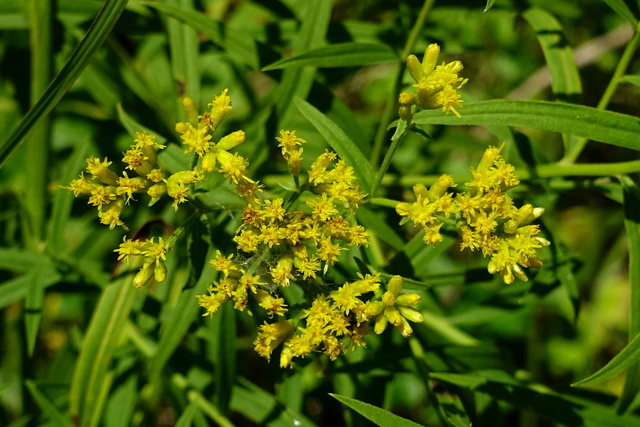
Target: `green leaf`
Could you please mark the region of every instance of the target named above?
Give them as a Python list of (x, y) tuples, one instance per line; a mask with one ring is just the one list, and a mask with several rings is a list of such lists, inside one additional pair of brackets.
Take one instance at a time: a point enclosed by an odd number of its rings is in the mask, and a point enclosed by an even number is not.
[(0, 248), (0, 269), (18, 272), (28, 272), (36, 265), (46, 261), (46, 256), (42, 253), (14, 248)]
[[(629, 275), (630, 293), (629, 298), (630, 306), (629, 337), (637, 336), (640, 332), (640, 263), (637, 258), (640, 253), (640, 191), (632, 179), (626, 175), (619, 178), (623, 187), (625, 226), (629, 244)], [(619, 402), (618, 411), (623, 412), (627, 410), (637, 396), (640, 388), (640, 364), (636, 363), (630, 366), (626, 374), (624, 388)]]
[(105, 287), (95, 308), (82, 345), (71, 383), (70, 400), (70, 407), (71, 415), (79, 420), (79, 425), (87, 426), (93, 421), (99, 420), (105, 397), (105, 390), (112, 378), (107, 371), (112, 357), (121, 340), (121, 336), (124, 329), (136, 295), (136, 290), (131, 283), (132, 278), (130, 274), (126, 274)]
[(568, 44), (563, 33), (560, 23), (549, 13), (541, 9), (531, 8), (524, 12), (523, 16), (533, 28), (535, 32), (544, 54), (546, 63), (550, 70), (552, 90), (560, 99), (570, 101), (582, 93), (582, 87), (579, 74), (571, 48)]
[[(582, 92), (580, 77), (575, 61), (572, 50), (565, 37), (560, 23), (549, 13), (541, 9), (531, 8), (524, 12), (523, 16), (534, 29), (539, 42), (542, 48), (551, 76), (551, 88), (557, 99), (561, 101), (579, 103)], [(565, 147), (565, 152), (571, 152), (579, 142), (575, 135), (563, 134), (563, 139)]]
[(195, 30), (201, 32), (211, 39), (213, 43), (220, 47), (239, 63), (248, 65), (252, 68), (259, 68), (259, 58), (257, 48), (254, 40), (250, 38), (246, 32), (242, 33), (236, 30), (229, 28), (221, 23), (211, 19), (199, 12), (167, 4), (154, 1), (141, 1), (141, 3), (154, 8), (167, 15), (183, 22)]
[(385, 427), (416, 427), (420, 425), (410, 420), (405, 419), (385, 410), (361, 401), (337, 394), (330, 393), (330, 395), (377, 425)]
[(185, 409), (177, 420), (176, 419), (175, 427), (189, 427), (193, 425), (193, 420), (195, 415), (198, 408), (194, 402), (191, 402)]
[[(183, 291), (174, 307), (166, 307), (166, 313), (162, 317), (160, 336), (158, 344), (158, 351), (151, 359), (149, 363), (150, 369), (150, 378), (156, 378), (160, 377), (163, 370), (170, 357), (175, 351), (185, 336), (189, 328), (193, 322), (198, 316), (200, 309), (197, 303), (196, 296), (205, 293), (208, 285), (212, 283), (216, 273), (216, 271), (207, 265), (199, 280), (195, 286)], [(212, 258), (211, 250), (206, 259)]]
[(330, 68), (358, 66), (398, 60), (397, 56), (392, 49), (385, 45), (366, 43), (345, 43), (326, 46), (311, 50), (304, 53), (280, 60), (267, 66), (262, 69), (264, 71), (286, 68), (292, 66), (313, 66), (323, 68)]
[(636, 74), (634, 75), (626, 75), (621, 79), (623, 80), (633, 84), (637, 86), (640, 86), (640, 75)]
[(42, 310), (46, 287), (55, 282), (50, 281), (53, 279), (56, 280), (60, 278), (55, 269), (49, 260), (36, 266), (29, 274), (30, 278), (25, 303), (25, 323), (27, 342), (27, 349), (29, 356), (32, 356), (35, 345), (42, 314)]
[(495, 100), (465, 104), (461, 110), (462, 118), (458, 118), (452, 115), (445, 115), (439, 110), (427, 110), (417, 113), (414, 117), (414, 122), (420, 126), (431, 124), (452, 125), (503, 125), (534, 128), (582, 136), (593, 140), (640, 151), (640, 118), (608, 111), (603, 111), (590, 107), (541, 101)]
[(300, 98), (296, 98), (295, 101), (297, 107), (302, 114), (321, 134), (335, 151), (346, 163), (354, 168), (354, 172), (362, 187), (363, 191), (368, 192), (374, 181), (374, 173), (367, 159), (354, 143), (339, 127), (313, 106)]
[(63, 427), (70, 425), (71, 420), (66, 416), (62, 414), (51, 400), (51, 399), (41, 392), (34, 381), (26, 379), (25, 384), (34, 400), (42, 411), (44, 415), (48, 417), (55, 425)]
[(231, 349), (235, 349), (237, 336), (236, 331), (236, 310), (229, 304), (225, 304), (216, 314), (211, 325), (212, 338), (212, 357), (215, 369), (214, 374), (214, 388), (215, 392), (214, 401), (221, 410), (226, 413), (233, 397), (234, 388), (237, 378), (237, 367), (236, 352)]
[(230, 408), (242, 414), (250, 420), (260, 425), (266, 425), (267, 421), (270, 427), (289, 427), (294, 426), (299, 427), (314, 426), (315, 424), (303, 415), (289, 409), (285, 407), (271, 394), (245, 379), (240, 378), (239, 383), (234, 388), (232, 399), (230, 403)]
[(106, 39), (125, 7), (127, 0), (112, 0), (106, 2), (84, 38), (63, 67), (53, 80), (42, 96), (29, 111), (9, 137), (0, 147), (0, 167), (6, 162), (19, 146), (23, 140), (32, 129), (40, 123), (56, 105), (73, 84)]
[(496, 0), (487, 0), (486, 7), (485, 5), (484, 12), (487, 12), (494, 4)]
[(635, 28), (638, 23), (636, 18), (633, 14), (629, 8), (625, 3), (624, 0), (602, 0), (606, 3), (622, 18), (626, 20), (631, 23)]
[(448, 383), (480, 393), (488, 394), (494, 399), (506, 402), (521, 410), (530, 411), (536, 414), (540, 417), (566, 426), (597, 427), (605, 426), (610, 427), (631, 427), (640, 424), (640, 418), (629, 416), (618, 416), (609, 408), (595, 402), (586, 402), (567, 393), (560, 394), (539, 384), (520, 385), (503, 371), (492, 371), (482, 375), (473, 375), (446, 373), (432, 373), (428, 375), (433, 379)]
[[(189, 26), (175, 20), (169, 20), (168, 25), (168, 33), (171, 56), (171, 62), (174, 81), (181, 87), (184, 94), (190, 96), (198, 106), (200, 99), (200, 73), (198, 65), (199, 63), (199, 42), (197, 32)], [(193, 0), (170, 0), (167, 3), (186, 8), (195, 13)]]
[[(281, 124), (286, 123), (289, 116), (292, 112), (293, 100), (297, 97), (306, 99), (314, 82), (316, 70), (311, 67), (291, 67), (285, 69), (276, 92), (276, 98), (275, 112), (279, 121), (280, 128), (287, 128)], [(293, 40), (292, 46), (294, 55), (319, 47), (325, 43), (325, 36), (327, 32), (333, 3), (329, 1), (306, 3), (306, 8), (301, 25)]]

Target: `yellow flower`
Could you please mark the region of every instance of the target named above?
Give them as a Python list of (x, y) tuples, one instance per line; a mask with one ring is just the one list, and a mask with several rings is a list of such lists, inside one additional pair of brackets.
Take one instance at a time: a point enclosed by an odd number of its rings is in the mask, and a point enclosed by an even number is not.
[(431, 44), (426, 48), (422, 63), (412, 54), (407, 59), (407, 67), (416, 83), (412, 86), (417, 89), (415, 94), (408, 92), (402, 92), (399, 99), (399, 114), (402, 119), (409, 121), (412, 116), (412, 107), (416, 105), (421, 108), (430, 109), (441, 108), (444, 113), (452, 113), (461, 118), (457, 109), (461, 107), (462, 101), (458, 92), (468, 80), (461, 78), (458, 74), (463, 68), (462, 62), (458, 61), (436, 65), (441, 48), (436, 44)]

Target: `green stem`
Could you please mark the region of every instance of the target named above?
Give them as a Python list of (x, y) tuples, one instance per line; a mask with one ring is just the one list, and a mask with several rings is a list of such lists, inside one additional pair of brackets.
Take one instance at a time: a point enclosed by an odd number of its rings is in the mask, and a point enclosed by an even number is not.
[(377, 174), (373, 185), (370, 191), (370, 195), (374, 195), (384, 176), (390, 165), (392, 159), (401, 141), (406, 133), (406, 129), (408, 124), (405, 120), (400, 119), (396, 128), (396, 130), (391, 140), (391, 144), (379, 169)]
[(411, 52), (418, 38), (426, 20), (428, 13), (435, 3), (435, 0), (426, 0), (423, 5), (401, 53), (401, 60), (399, 68), (395, 77), (394, 84), (377, 129), (370, 157), (370, 163), (374, 166), (378, 163), (387, 134), (387, 127), (397, 113), (397, 97), (402, 84), (402, 80), (406, 66), (404, 62)]
[[(600, 110), (605, 110), (616, 91), (640, 43), (640, 27), (636, 27), (634, 35), (626, 47), (618, 63), (610, 81), (596, 108)], [(587, 143), (588, 139), (584, 138), (580, 138), (576, 143), (571, 151), (566, 154), (561, 163), (574, 163), (579, 156)]]
[[(44, 227), (46, 191), (48, 147), (50, 131), (50, 122), (47, 118), (36, 128), (26, 142), (26, 156), (24, 176), (24, 205), (26, 213), (25, 236), (27, 245), (32, 249), (37, 249), (43, 237)], [(53, 0), (28, 0), (28, 14), (30, 30), (31, 66), (31, 105), (35, 105), (39, 98), (44, 92), (51, 79), (52, 73), (52, 54), (51, 43), (53, 7)]]

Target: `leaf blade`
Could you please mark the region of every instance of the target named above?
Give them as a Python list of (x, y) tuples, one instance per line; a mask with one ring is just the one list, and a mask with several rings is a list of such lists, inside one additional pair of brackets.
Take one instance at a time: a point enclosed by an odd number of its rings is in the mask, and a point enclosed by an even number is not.
[(126, 5), (128, 0), (112, 0), (106, 2), (83, 39), (44, 93), (17, 126), (11, 134), (0, 147), (0, 167), (13, 155), (24, 139), (53, 109), (85, 68), (108, 36)]
[(325, 46), (310, 50), (301, 54), (297, 55), (277, 61), (262, 68), (263, 71), (266, 71), (285, 68), (293, 66), (313, 66), (323, 68), (331, 68), (368, 65), (383, 62), (398, 60), (397, 55), (388, 46), (384, 45), (368, 43), (344, 43)]
[(380, 426), (389, 427), (416, 427), (420, 425), (410, 420), (405, 419), (385, 410), (361, 401), (337, 394), (330, 393), (331, 396), (342, 403), (355, 411), (369, 420)]
[(430, 124), (453, 125), (501, 125), (539, 129), (572, 134), (582, 136), (597, 141), (635, 150), (640, 150), (640, 141), (637, 136), (640, 132), (640, 118), (578, 105), (540, 101), (500, 100), (494, 100), (466, 104), (461, 111), (462, 117), (444, 115), (438, 110), (427, 110), (417, 113), (414, 117), (414, 122), (420, 126)]

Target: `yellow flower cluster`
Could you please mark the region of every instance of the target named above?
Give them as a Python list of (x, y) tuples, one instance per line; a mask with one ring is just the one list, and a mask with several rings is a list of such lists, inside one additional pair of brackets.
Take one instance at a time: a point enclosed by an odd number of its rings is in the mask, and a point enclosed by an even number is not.
[[(110, 169), (112, 162), (94, 157), (87, 159), (87, 177), (84, 173), (64, 188), (73, 192), (75, 196), (89, 195), (89, 204), (97, 207), (100, 221), (112, 229), (119, 225), (128, 230), (121, 217), (124, 207), (139, 194), (146, 193), (150, 198), (150, 206), (166, 195), (173, 200), (172, 205), (177, 211), (178, 205), (187, 201), (192, 184), (204, 179), (204, 173), (213, 172), (218, 163), (220, 172), (234, 183), (244, 185), (253, 183), (246, 176), (247, 161), (237, 154), (230, 154), (229, 150), (245, 141), (244, 131), (237, 131), (223, 137), (216, 143), (211, 141), (213, 133), (231, 109), (231, 102), (226, 89), (219, 96), (215, 96), (206, 113), (199, 115), (193, 99), (184, 97), (183, 104), (189, 122), (178, 122), (176, 129), (186, 147), (185, 153), (197, 153), (197, 160), (191, 170), (184, 170), (169, 174), (158, 162), (157, 151), (166, 147), (156, 142), (156, 136), (145, 132), (137, 132), (134, 142), (124, 154), (122, 160), (126, 165), (121, 177)], [(134, 281), (136, 287), (142, 286), (152, 279), (161, 283), (167, 277), (164, 262), (167, 252), (172, 245), (165, 243), (161, 238), (157, 244), (152, 239), (145, 242), (126, 240), (115, 251), (120, 254), (119, 260), (127, 260), (129, 256), (144, 256), (144, 264)]]
[[(199, 116), (192, 98), (185, 97), (183, 103), (189, 122), (176, 124), (176, 130), (187, 147), (185, 152), (196, 152), (201, 162), (190, 170), (179, 171), (168, 176), (158, 162), (157, 151), (165, 147), (156, 142), (156, 136), (145, 132), (137, 132), (134, 142), (124, 154), (122, 161), (127, 165), (121, 176), (110, 170), (111, 162), (106, 159), (102, 161), (95, 157), (88, 158), (86, 172), (91, 178), (86, 177), (84, 173), (67, 187), (62, 187), (73, 192), (75, 196), (84, 195), (89, 196), (89, 204), (97, 207), (100, 221), (112, 229), (118, 226), (128, 229), (120, 218), (125, 205), (135, 198), (136, 194), (145, 193), (149, 195), (153, 204), (166, 194), (173, 199), (172, 207), (177, 210), (179, 204), (186, 201), (189, 193), (190, 186), (204, 178), (203, 172), (212, 172), (215, 168), (216, 162), (220, 164), (220, 172), (236, 183), (246, 179), (246, 167), (247, 161), (237, 154), (232, 154), (227, 151), (245, 141), (245, 135), (243, 131), (234, 132), (220, 139), (218, 143), (211, 142), (212, 134), (226, 115), (231, 110), (230, 99), (225, 88), (220, 96), (215, 97), (208, 111)], [(135, 176), (130, 177), (126, 170), (134, 172)]]
[(457, 109), (461, 107), (462, 101), (458, 90), (469, 80), (461, 78), (458, 74), (463, 68), (462, 62), (458, 61), (436, 65), (441, 48), (436, 44), (431, 44), (426, 48), (422, 63), (413, 54), (407, 58), (407, 66), (412, 77), (417, 82), (413, 86), (417, 92), (401, 92), (399, 99), (399, 114), (402, 119), (410, 121), (413, 113), (414, 105), (426, 109), (434, 109), (441, 108), (444, 113), (454, 113), (457, 117), (461, 117)]
[(514, 173), (514, 167), (506, 162), (500, 153), (505, 144), (500, 147), (489, 147), (485, 152), (477, 168), (471, 168), (473, 179), (465, 184), (469, 190), (455, 195), (446, 191), (455, 185), (452, 178), (447, 175), (442, 175), (428, 191), (421, 183), (413, 188), (417, 200), (413, 203), (399, 203), (396, 207), (397, 213), (423, 228), (425, 232), (424, 241), (433, 245), (442, 240), (440, 229), (448, 217), (454, 214), (459, 218), (455, 224), (461, 239), (460, 249), (479, 250), (487, 257), (491, 257), (487, 268), (491, 274), (499, 274), (504, 282), (511, 285), (516, 277), (526, 282), (527, 278), (523, 268), (533, 267), (538, 268), (543, 264), (537, 256), (537, 249), (550, 244), (547, 240), (539, 236), (539, 226), (530, 224), (544, 213), (544, 208), (535, 208), (529, 204), (517, 208), (505, 191), (519, 185), (519, 180)]
[(256, 352), (269, 360), (272, 353), (279, 344), (283, 343), (280, 361), (280, 367), (292, 367), (294, 357), (304, 357), (314, 352), (323, 352), (333, 361), (341, 354), (350, 349), (365, 345), (364, 337), (371, 332), (369, 325), (373, 319), (375, 333), (380, 335), (391, 322), (406, 338), (411, 334), (412, 330), (407, 321), (420, 322), (424, 320), (421, 314), (411, 306), (418, 304), (421, 298), (417, 293), (398, 294), (402, 287), (402, 279), (399, 275), (392, 277), (388, 284), (388, 289), (378, 300), (371, 297), (365, 302), (361, 297), (372, 292), (379, 296), (380, 276), (367, 274), (356, 281), (345, 284), (327, 295), (321, 294), (316, 297), (309, 308), (303, 311), (300, 318), (305, 324), (295, 328), (296, 322), (291, 319), (262, 325), (254, 344)]
[[(206, 311), (203, 315), (213, 315), (223, 304), (232, 301), (235, 309), (252, 314), (250, 307), (253, 303), (265, 310), (269, 318), (278, 317), (277, 321), (260, 326), (254, 345), (257, 353), (269, 360), (276, 347), (283, 344), (280, 360), (281, 366), (289, 367), (295, 357), (304, 357), (314, 352), (323, 352), (334, 360), (350, 346), (364, 346), (363, 336), (369, 332), (368, 322), (375, 318), (375, 331), (381, 334), (389, 321), (407, 337), (412, 331), (406, 320), (421, 321), (419, 313), (408, 306), (417, 304), (421, 298), (415, 293), (410, 298), (398, 296), (401, 285), (401, 278), (394, 279), (391, 291), (386, 293), (379, 302), (367, 301), (363, 295), (379, 291), (380, 275), (360, 276), (360, 280), (337, 287), (325, 283), (324, 275), (348, 247), (367, 245), (368, 233), (362, 226), (349, 221), (365, 194), (360, 190), (352, 168), (332, 152), (327, 151), (316, 158), (308, 169), (305, 182), (300, 186), (297, 180), (301, 170), (302, 146), (306, 142), (293, 131), (282, 131), (277, 139), (290, 173), (294, 176), (298, 190), (287, 198), (260, 198), (257, 194), (260, 184), (245, 177), (245, 184), (238, 182), (236, 190), (245, 198), (246, 204), (242, 213), (242, 222), (234, 238), (239, 255), (235, 260), (233, 255), (226, 256), (218, 252), (210, 263), (224, 277), (209, 287), (208, 294), (198, 296), (199, 303)], [(308, 308), (297, 311), (296, 317), (290, 317), (288, 304), (279, 294), (293, 283), (301, 286), (306, 293), (313, 296)]]
[(245, 142), (245, 131), (236, 131), (221, 138), (217, 143), (212, 141), (212, 135), (227, 114), (232, 108), (227, 88), (208, 105), (209, 110), (199, 116), (194, 100), (186, 96), (183, 100), (183, 105), (187, 114), (188, 121), (176, 123), (175, 128), (186, 147), (185, 152), (192, 152), (196, 153), (201, 162), (202, 171), (206, 173), (214, 171), (218, 164), (221, 173), (235, 184), (240, 184), (246, 181), (250, 181), (247, 176), (248, 161), (236, 153), (232, 154), (229, 150)]
[[(83, 172), (79, 178), (72, 181), (68, 187), (62, 187), (73, 192), (75, 196), (84, 195), (89, 196), (89, 204), (97, 207), (100, 221), (112, 229), (119, 225), (127, 229), (120, 217), (125, 205), (134, 200), (134, 195), (140, 193), (148, 193), (154, 201), (167, 192), (169, 181), (165, 179), (165, 175), (158, 165), (156, 150), (165, 147), (157, 143), (155, 135), (142, 132), (137, 132), (134, 142), (123, 156), (123, 162), (127, 164), (126, 169), (133, 171), (135, 176), (130, 177), (126, 170), (119, 176), (109, 168), (112, 163), (105, 158), (103, 162), (98, 157), (91, 157), (87, 159), (86, 173), (91, 177), (89, 179)], [(199, 170), (187, 171), (188, 175), (185, 179), (189, 184), (202, 178)], [(171, 185), (172, 189), (178, 181), (174, 178)], [(179, 196), (174, 190), (173, 194), (178, 198), (174, 203), (178, 203)]]

